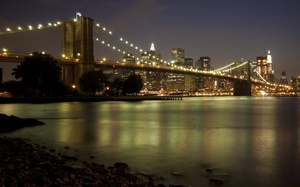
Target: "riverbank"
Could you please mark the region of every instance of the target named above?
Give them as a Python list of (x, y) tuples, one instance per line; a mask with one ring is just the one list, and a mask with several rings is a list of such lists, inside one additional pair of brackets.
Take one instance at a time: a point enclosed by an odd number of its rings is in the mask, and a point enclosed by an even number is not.
[(95, 96), (84, 96), (82, 97), (43, 97), (31, 98), (11, 97), (0, 97), (0, 103), (44, 103), (65, 102), (92, 102), (111, 101), (133, 101), (154, 100), (182, 100), (184, 96), (119, 96), (115, 97)]

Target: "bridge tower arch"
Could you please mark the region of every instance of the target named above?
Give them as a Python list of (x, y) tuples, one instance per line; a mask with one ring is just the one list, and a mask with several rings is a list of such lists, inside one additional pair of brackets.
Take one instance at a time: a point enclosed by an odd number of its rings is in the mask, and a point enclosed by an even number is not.
[(246, 66), (247, 72), (247, 80), (234, 80), (234, 96), (250, 96), (252, 95), (251, 90), (251, 78), (250, 63), (252, 62), (248, 61)]
[(94, 52), (93, 37), (93, 19), (91, 18), (79, 16), (75, 19), (62, 24), (62, 55), (68, 58), (78, 59), (78, 64), (70, 67), (63, 67), (62, 72), (63, 79), (65, 83), (70, 85), (75, 84), (78, 88), (79, 84), (79, 79), (82, 74), (87, 71), (95, 69)]

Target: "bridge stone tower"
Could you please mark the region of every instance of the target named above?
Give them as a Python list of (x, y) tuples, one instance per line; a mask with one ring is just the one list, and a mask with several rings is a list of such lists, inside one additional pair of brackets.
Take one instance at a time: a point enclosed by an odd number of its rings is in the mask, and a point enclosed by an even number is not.
[(247, 80), (234, 80), (234, 96), (249, 96), (253, 95), (251, 93), (251, 78), (250, 63), (252, 62), (248, 61), (247, 66)]
[(79, 61), (77, 65), (70, 67), (63, 68), (63, 78), (66, 84), (75, 84), (79, 89), (79, 79), (82, 74), (87, 71), (95, 69), (94, 54), (93, 35), (93, 19), (86, 17), (79, 16), (79, 17), (73, 20), (68, 22), (64, 22), (62, 25), (62, 54), (67, 58), (78, 59)]

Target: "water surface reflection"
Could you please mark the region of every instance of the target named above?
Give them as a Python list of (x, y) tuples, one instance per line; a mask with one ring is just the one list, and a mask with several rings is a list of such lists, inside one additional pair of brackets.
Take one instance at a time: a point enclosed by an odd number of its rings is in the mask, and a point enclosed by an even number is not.
[[(226, 186), (297, 186), (300, 169), (299, 148), (300, 139), (299, 118), (299, 109), (300, 103), (298, 98), (270, 98), (248, 97), (213, 97), (211, 98), (186, 98), (181, 101), (154, 101), (132, 102), (107, 102), (32, 104), (1, 104), (0, 113), (25, 117), (37, 118), (47, 123), (44, 126), (25, 128), (11, 134), (11, 136), (19, 136), (33, 139), (35, 141), (58, 146), (68, 145), (72, 148), (80, 150), (78, 154), (83, 159), (87, 159), (90, 153), (95, 154), (95, 161), (109, 165), (117, 161), (128, 162), (134, 170), (140, 170), (168, 178), (164, 182), (185, 184), (194, 186), (207, 185), (207, 174), (204, 167), (213, 168), (213, 175), (227, 180)], [(174, 170), (186, 174), (181, 179), (170, 175)]]

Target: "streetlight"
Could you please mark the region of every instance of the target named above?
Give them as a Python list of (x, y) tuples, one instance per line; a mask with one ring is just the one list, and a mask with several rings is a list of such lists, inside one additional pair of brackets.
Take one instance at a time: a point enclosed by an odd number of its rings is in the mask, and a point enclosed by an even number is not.
[(7, 54), (7, 50), (8, 49), (4, 48), (1, 50), (3, 51), (3, 55), (6, 56)]

